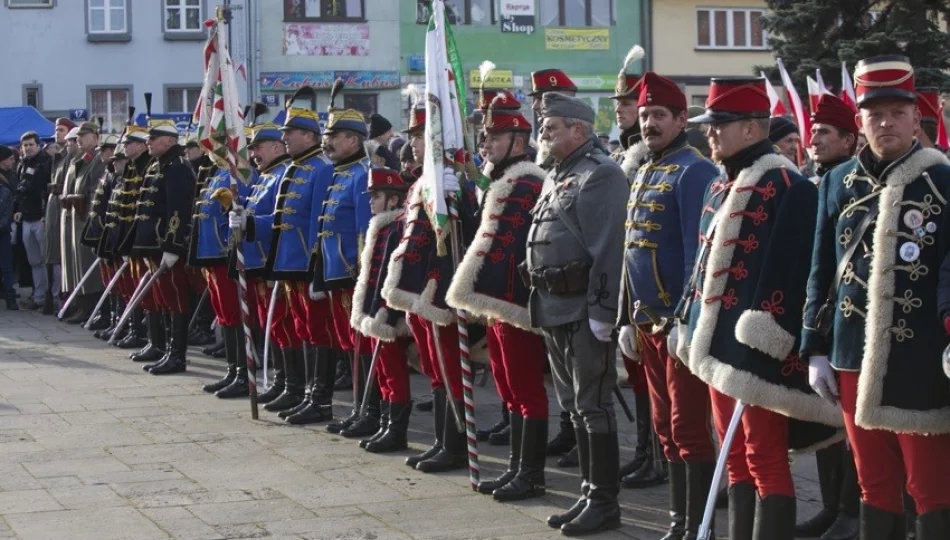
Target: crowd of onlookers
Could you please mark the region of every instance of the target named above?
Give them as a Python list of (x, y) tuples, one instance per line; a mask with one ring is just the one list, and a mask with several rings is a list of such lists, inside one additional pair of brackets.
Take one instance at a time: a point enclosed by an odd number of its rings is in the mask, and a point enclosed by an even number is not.
[[(57, 122), (55, 140), (45, 143), (36, 132), (24, 132), (16, 149), (0, 144), (0, 294), (8, 310), (41, 310), (46, 314), (54, 314), (61, 303), (59, 247), (58, 205), (56, 199), (63, 182), (70, 157), (75, 157), (78, 152), (74, 138), (67, 137), (73, 126), (66, 118)], [(31, 289), (29, 296), (20, 301), (17, 289)]]

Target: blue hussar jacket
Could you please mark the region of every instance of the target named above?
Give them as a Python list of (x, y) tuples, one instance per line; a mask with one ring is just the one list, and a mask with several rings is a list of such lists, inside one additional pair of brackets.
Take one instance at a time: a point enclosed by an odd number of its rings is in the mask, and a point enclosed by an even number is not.
[[(244, 208), (249, 220), (256, 215), (271, 215), (275, 211), (278, 192), (280, 183), (291, 159), (289, 155), (282, 155), (265, 167), (254, 173), (254, 177), (243, 203)], [(256, 237), (253, 241), (245, 239), (243, 243), (243, 249), (246, 278), (259, 278), (263, 277), (272, 240), (271, 235), (263, 234)], [(231, 275), (236, 278), (235, 260), (232, 256), (231, 267)]]
[[(322, 291), (354, 287), (359, 274), (358, 261), (371, 216), (370, 195), (367, 191), (368, 176), (370, 161), (362, 151), (357, 154), (334, 166), (332, 182), (323, 194), (316, 211), (321, 214), (311, 225), (313, 244), (313, 282), (315, 290)], [(314, 192), (315, 202), (320, 194)]]
[(259, 235), (271, 235), (271, 242), (264, 274), (267, 279), (310, 282), (309, 265), (313, 243), (310, 237), (311, 222), (316, 220), (323, 195), (333, 179), (333, 166), (325, 159), (318, 145), (295, 157), (287, 167), (279, 184), (274, 211), (270, 214), (256, 213), (248, 218), (246, 240), (254, 243)]
[[(229, 172), (221, 169), (209, 161), (198, 167), (191, 239), (189, 254), (189, 265), (193, 267), (206, 267), (227, 264), (230, 232), (228, 225), (228, 208), (224, 208), (220, 202), (212, 197), (219, 188), (231, 189), (231, 177)], [(238, 197), (249, 189), (238, 181)]]
[(720, 174), (718, 168), (687, 143), (685, 133), (677, 137), (668, 148), (658, 154), (651, 154), (647, 162), (640, 167), (632, 184), (627, 207), (626, 234), (624, 248), (624, 262), (619, 319), (621, 325), (649, 322), (644, 313), (636, 313), (636, 301), (651, 309), (658, 317), (671, 317), (690, 277), (697, 250), (699, 235), (699, 225), (706, 189)]

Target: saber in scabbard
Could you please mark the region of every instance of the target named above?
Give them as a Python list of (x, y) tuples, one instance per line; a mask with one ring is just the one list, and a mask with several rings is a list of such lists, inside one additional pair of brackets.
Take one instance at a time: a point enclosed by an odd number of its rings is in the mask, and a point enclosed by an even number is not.
[[(360, 397), (358, 386), (360, 377), (362, 370), (359, 352), (361, 343), (361, 334), (357, 331), (355, 334), (355, 342), (353, 351), (352, 366), (352, 377), (353, 405), (354, 411), (360, 410)], [(366, 375), (367, 384), (365, 390), (369, 390), (368, 379), (368, 374)]]
[(263, 357), (261, 360), (263, 367), (263, 383), (265, 388), (268, 387), (268, 369), (271, 335), (271, 327), (272, 327), (276, 301), (280, 283), (279, 281), (275, 281), (267, 311), (266, 324), (264, 330), (264, 344)]
[[(134, 296), (127, 307), (126, 311), (123, 315), (118, 324), (118, 328), (124, 325), (127, 320), (131, 315), (134, 310), (141, 302), (150, 291), (157, 279), (168, 270), (167, 266), (160, 264), (156, 270), (151, 275), (148, 280), (144, 284), (136, 296)], [(115, 334), (109, 339), (108, 344), (112, 344), (114, 340)]]
[(208, 301), (210, 294), (210, 288), (206, 287), (196, 306), (194, 314), (193, 314), (188, 326), (189, 333), (190, 333), (197, 321), (200, 312), (204, 304)]
[(79, 295), (84, 285), (92, 275), (94, 271), (98, 269), (98, 266), (101, 261), (101, 258), (97, 258), (86, 271), (64, 304), (57, 316), (58, 319), (62, 320), (71, 304)]
[(619, 386), (615, 385), (614, 388), (614, 393), (616, 398), (629, 422), (633, 423), (635, 420), (634, 416), (628, 404), (623, 395)]
[(124, 261), (108, 284), (88, 319), (84, 325), (84, 328), (89, 329), (91, 323), (99, 311), (113, 289), (117, 284), (122, 275), (129, 265), (129, 260)]
[(371, 362), (369, 368), (366, 384), (359, 409), (360, 416), (363, 417), (367, 414), (369, 403), (370, 390), (372, 385), (376, 384), (376, 377), (380, 352), (383, 341), (378, 338), (373, 349)]
[(654, 310), (649, 306), (642, 304), (638, 299), (634, 305), (635, 312), (641, 313), (649, 319), (653, 326), (652, 330), (652, 334), (656, 334), (665, 331), (670, 325), (672, 321), (670, 318), (658, 316)]
[(714, 516), (718, 487), (725, 469), (728, 456), (741, 420), (745, 405), (742, 401), (736, 399), (734, 411), (723, 440), (707, 499), (701, 524), (698, 531), (697, 540), (712, 540), (712, 530), (711, 526)]
[[(152, 272), (149, 268), (141, 277), (133, 292), (130, 297), (130, 301), (138, 296), (141, 290), (145, 285), (148, 281), (152, 273)], [(126, 308), (122, 313), (120, 317), (120, 321), (133, 311), (128, 309), (128, 305)]]

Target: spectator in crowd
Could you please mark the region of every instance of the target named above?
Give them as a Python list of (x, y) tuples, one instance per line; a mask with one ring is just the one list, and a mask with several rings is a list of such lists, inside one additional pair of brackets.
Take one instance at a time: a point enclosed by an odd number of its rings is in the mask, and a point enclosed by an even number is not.
[(42, 308), (49, 288), (45, 263), (46, 255), (44, 251), (46, 242), (45, 221), (45, 208), (47, 189), (51, 177), (52, 159), (47, 153), (40, 151), (40, 139), (38, 133), (30, 131), (20, 137), (22, 157), (18, 170), (19, 183), (16, 189), (16, 198), (18, 210), (14, 217), (22, 232), (22, 245), (25, 250), (31, 272), (33, 287), (32, 297), (24, 301), (21, 307), (28, 310), (37, 310)]
[(769, 138), (772, 144), (779, 149), (780, 153), (786, 157), (794, 163), (798, 163), (798, 154), (801, 137), (797, 127), (794, 122), (784, 117), (773, 117), (770, 121)]
[(11, 232), (14, 210), (14, 187), (7, 178), (13, 178), (13, 168), (15, 160), (15, 152), (7, 146), (0, 145), (0, 279), (2, 279), (2, 294), (8, 310), (18, 310), (16, 292), (14, 286), (13, 258), (12, 253)]

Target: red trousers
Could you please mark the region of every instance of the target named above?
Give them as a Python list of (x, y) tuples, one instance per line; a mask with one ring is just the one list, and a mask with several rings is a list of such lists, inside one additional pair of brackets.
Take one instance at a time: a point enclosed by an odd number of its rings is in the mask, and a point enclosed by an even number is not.
[[(788, 460), (788, 418), (763, 408), (746, 405), (740, 424), (727, 457), (727, 467), (729, 484), (742, 483), (754, 484), (760, 497), (764, 498), (771, 495), (778, 495), (794, 497), (795, 493)], [(735, 404), (735, 400), (710, 387), (709, 392), (713, 409), (713, 418), (720, 440), (723, 440), (731, 418)]]
[[(190, 289), (200, 297), (208, 286), (207, 278), (201, 268), (189, 267), (186, 268), (186, 273)], [(224, 277), (227, 277), (226, 272)]]
[[(218, 325), (226, 327), (235, 327), (241, 325), (241, 317), (237, 282), (228, 278), (228, 270), (227, 265), (222, 264), (203, 268), (203, 272), (208, 283), (209, 299), (217, 320)], [(251, 298), (245, 299), (250, 302)]]
[(332, 323), (332, 329), (334, 337), (340, 345), (343, 351), (348, 352), (353, 350), (358, 342), (359, 348), (358, 354), (368, 355), (372, 353), (372, 345), (369, 338), (357, 337), (356, 332), (351, 326), (350, 321), (352, 302), (353, 289), (341, 289), (330, 291), (327, 296), (329, 301)]
[[(432, 388), (446, 387), (455, 399), (463, 399), (461, 372), (460, 353), (458, 339), (458, 327), (454, 324), (439, 327), (439, 340), (437, 340), (431, 322), (415, 315), (407, 314), (410, 330), (419, 350), (420, 363), (424, 373), (430, 377)], [(445, 363), (445, 370), (449, 380), (447, 385), (439, 364), (436, 347), (441, 349)]]
[(645, 371), (642, 361), (636, 362), (625, 355), (621, 355), (627, 374), (627, 380), (631, 387), (635, 395), (648, 393), (648, 389)]
[(293, 319), (295, 332), (302, 341), (315, 345), (323, 346), (338, 349), (339, 345), (333, 334), (329, 300), (312, 301), (309, 297), (309, 284), (301, 281), (289, 282), (285, 281), (280, 284), (285, 287), (285, 293)]
[(838, 373), (841, 405), (843, 410), (848, 438), (852, 446), (863, 501), (874, 508), (894, 513), (903, 513), (903, 493), (904, 487), (914, 500), (918, 514), (950, 509), (950, 469), (945, 465), (950, 453), (950, 435), (924, 435), (878, 430), (868, 430), (855, 425), (855, 415), (859, 373), (842, 371)]
[(115, 274), (115, 268), (113, 264), (104, 260), (99, 260), (99, 271), (103, 286), (104, 287), (108, 286), (112, 279)]
[(522, 415), (525, 419), (536, 419), (540, 420), (548, 418), (548, 400), (544, 384), (544, 370), (547, 364), (546, 348), (542, 337), (500, 321), (496, 321), (488, 327), (486, 337), (493, 378), (499, 395), (511, 412)]
[[(143, 259), (133, 259), (130, 265), (131, 276), (134, 282), (132, 286), (133, 293), (143, 279), (148, 280), (144, 275), (148, 272), (150, 268), (147, 262)], [(158, 310), (154, 294), (150, 292), (142, 298), (139, 306), (145, 311), (150, 312), (154, 312)]]
[[(180, 258), (173, 267), (166, 270), (153, 284), (151, 291), (157, 308), (161, 310), (179, 314), (189, 313), (189, 283), (184, 258)], [(153, 272), (157, 272), (162, 256), (155, 256), (149, 262)]]
[(649, 391), (652, 423), (667, 460), (673, 462), (715, 462), (716, 456), (709, 419), (711, 410), (708, 387), (680, 362), (671, 357), (667, 349), (666, 333), (651, 335), (638, 331), (638, 344)]
[[(410, 375), (406, 351), (409, 339), (404, 337), (390, 342), (382, 341), (380, 346), (377, 364), (377, 383), (380, 389), (382, 399), (391, 403), (407, 403), (411, 396), (409, 379)], [(363, 337), (374, 349), (379, 340), (373, 338)]]
[[(296, 333), (294, 326), (294, 320), (290, 310), (286, 295), (278, 293), (275, 299), (274, 313), (270, 330), (271, 338), (279, 348), (300, 348), (303, 342)], [(264, 280), (254, 279), (248, 279), (248, 295), (253, 298), (253, 302), (258, 320), (258, 325), (261, 329), (265, 327), (273, 289)]]

